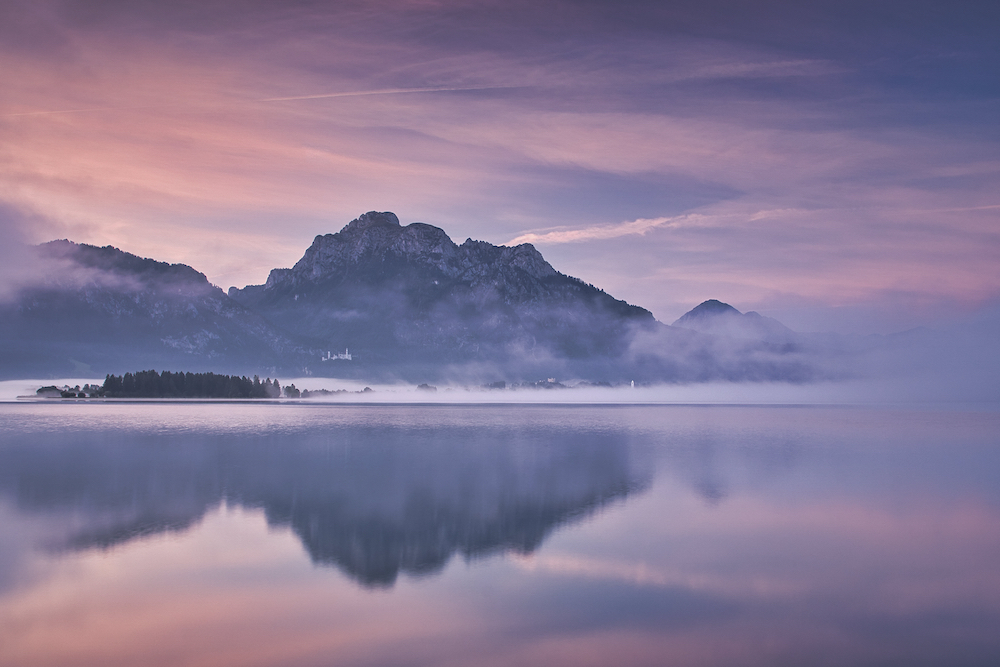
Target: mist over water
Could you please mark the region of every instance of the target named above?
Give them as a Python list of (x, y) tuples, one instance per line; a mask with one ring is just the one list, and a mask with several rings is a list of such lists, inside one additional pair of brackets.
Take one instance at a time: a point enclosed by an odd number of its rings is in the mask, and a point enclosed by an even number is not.
[(997, 413), (837, 407), (514, 405), (336, 405), (313, 403), (55, 403), (0, 404), (0, 664), (165, 664), (209, 659), (216, 665), (507, 664), (661, 664), (665, 655), (678, 665), (856, 664), (861, 665), (991, 665), (999, 659), (1000, 587), (996, 554), (1000, 546), (1000, 424)]

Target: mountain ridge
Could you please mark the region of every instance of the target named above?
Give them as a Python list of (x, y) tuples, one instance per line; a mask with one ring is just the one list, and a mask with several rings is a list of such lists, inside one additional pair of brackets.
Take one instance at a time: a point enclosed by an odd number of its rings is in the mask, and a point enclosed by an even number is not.
[(532, 245), (498, 246), (470, 239), (458, 246), (442, 229), (421, 222), (402, 226), (393, 213), (369, 211), (336, 233), (317, 236), (292, 269), (274, 269), (264, 284), (230, 289), (228, 295), (287, 331), (294, 331), (325, 347), (336, 349), (347, 347), (378, 363), (396, 363), (420, 354), (433, 363), (486, 359), (499, 362), (525, 354), (578, 358), (599, 354), (620, 354), (626, 349), (629, 324), (657, 326), (651, 312), (614, 298), (594, 286), (556, 271)]
[(305, 352), (290, 338), (274, 329), (263, 318), (230, 299), (202, 273), (189, 266), (143, 258), (110, 246), (99, 247), (60, 239), (34, 247), (38, 268), (38, 279), (21, 290), (16, 301), (0, 304), (0, 361), (5, 375), (31, 373), (52, 376), (91, 372), (103, 375), (152, 365), (181, 367), (187, 370), (222, 370), (234, 367), (276, 367), (289, 357), (301, 357)]
[[(272, 375), (353, 377), (370, 381), (532, 382), (555, 377), (596, 382), (807, 381), (825, 375), (791, 331), (777, 323), (778, 338), (752, 328), (768, 320), (711, 299), (671, 326), (658, 322), (648, 310), (613, 297), (601, 289), (555, 270), (532, 245), (500, 246), (470, 239), (457, 245), (443, 229), (419, 221), (402, 227), (394, 213), (373, 211), (357, 217), (336, 233), (317, 235), (293, 267), (272, 269), (265, 283), (222, 291), (192, 267), (142, 258), (109, 246), (100, 248), (63, 240), (36, 247), (42, 275), (12, 303), (0, 304), (0, 371), (8, 376), (65, 377), (71, 372), (101, 375), (150, 368)], [(738, 331), (698, 331), (702, 324), (739, 319)], [(352, 354), (330, 355), (348, 347)]]

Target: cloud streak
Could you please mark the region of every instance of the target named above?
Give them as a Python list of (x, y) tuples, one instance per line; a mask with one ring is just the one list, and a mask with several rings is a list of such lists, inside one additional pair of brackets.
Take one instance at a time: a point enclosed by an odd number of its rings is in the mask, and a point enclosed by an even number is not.
[(681, 216), (646, 219), (642, 218), (616, 224), (600, 225), (577, 229), (559, 229), (547, 231), (528, 232), (508, 241), (506, 245), (516, 245), (524, 243), (555, 244), (602, 240), (634, 235), (644, 235), (653, 229), (666, 228), (675, 228), (685, 225), (697, 224), (708, 218), (700, 214), (686, 214)]
[[(462, 92), (500, 90), (513, 88), (514, 86), (468, 86), (464, 87), (408, 88), (356, 91), (264, 98), (256, 99), (251, 102), (273, 102), (361, 97), (373, 95), (384, 95), (443, 92)], [(111, 111), (131, 111), (159, 109), (179, 108), (185, 106), (180, 104), (171, 105), (113, 106), (72, 109), (50, 110), (43, 110), (0, 114), (0, 118), (10, 118)]]
[(463, 92), (500, 90), (513, 88), (516, 86), (453, 86), (447, 87), (404, 88), (341, 92), (283, 97), (263, 98), (255, 101), (262, 102), (270, 102), (304, 100), (329, 99), (347, 97), (360, 97), (374, 95), (387, 95), (421, 93), (450, 92)]

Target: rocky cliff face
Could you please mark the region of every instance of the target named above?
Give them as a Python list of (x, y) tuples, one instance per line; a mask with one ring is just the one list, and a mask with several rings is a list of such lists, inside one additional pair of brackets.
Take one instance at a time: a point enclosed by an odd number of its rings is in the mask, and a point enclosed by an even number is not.
[(64, 241), (53, 241), (36, 248), (40, 276), (24, 288), (13, 303), (0, 304), (0, 360), (5, 374), (61, 375), (118, 372), (154, 367), (184, 370), (223, 370), (240, 373), (284, 364), (303, 353), (290, 338), (233, 300), (191, 267), (141, 258), (109, 246), (103, 248)]
[(524, 293), (528, 287), (525, 277), (536, 282), (559, 275), (529, 243), (513, 247), (500, 247), (470, 239), (460, 246), (456, 245), (442, 229), (422, 223), (415, 223), (402, 227), (394, 214), (370, 212), (347, 224), (339, 233), (316, 237), (313, 244), (291, 271), (271, 275), (269, 286), (290, 278), (294, 282), (317, 281), (342, 278), (350, 271), (405, 262), (439, 274), (450, 280), (462, 281), (474, 286), (489, 285), (503, 290)]
[(418, 222), (402, 227), (394, 214), (370, 212), (351, 222), (338, 233), (319, 236), (292, 269), (274, 269), (264, 285), (230, 289), (229, 295), (287, 332), (306, 336), (323, 350), (350, 348), (360, 361), (371, 363), (463, 363), (471, 361), (509, 362), (519, 360), (614, 358), (626, 352), (633, 327), (657, 325), (650, 312), (616, 299), (590, 285), (555, 270), (530, 243), (508, 248), (470, 239), (458, 246), (439, 228)]

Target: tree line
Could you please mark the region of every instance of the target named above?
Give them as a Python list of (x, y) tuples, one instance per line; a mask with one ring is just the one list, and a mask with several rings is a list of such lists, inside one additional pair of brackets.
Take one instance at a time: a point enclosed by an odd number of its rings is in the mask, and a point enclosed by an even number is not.
[[(112, 398), (280, 398), (283, 390), (277, 379), (261, 379), (256, 375), (251, 379), (245, 376), (234, 376), (206, 373), (177, 372), (148, 370), (119, 376), (108, 374), (97, 395)], [(298, 398), (300, 393), (293, 384), (284, 388), (284, 395), (289, 398)]]

